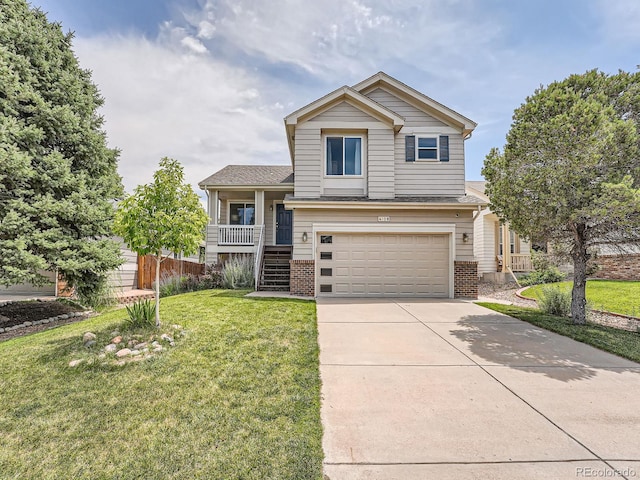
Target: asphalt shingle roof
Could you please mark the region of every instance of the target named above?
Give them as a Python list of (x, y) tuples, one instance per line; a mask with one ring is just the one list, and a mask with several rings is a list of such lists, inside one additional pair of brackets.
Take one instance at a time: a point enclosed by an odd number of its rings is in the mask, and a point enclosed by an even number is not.
[(289, 166), (257, 165), (229, 165), (198, 183), (200, 187), (222, 185), (270, 185), (293, 184), (293, 169)]
[(476, 190), (483, 194), (485, 193), (486, 181), (467, 181), (465, 182), (467, 186)]

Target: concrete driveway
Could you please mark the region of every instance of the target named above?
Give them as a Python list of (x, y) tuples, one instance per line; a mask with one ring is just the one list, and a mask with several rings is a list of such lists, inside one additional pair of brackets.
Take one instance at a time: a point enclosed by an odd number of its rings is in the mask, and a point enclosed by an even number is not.
[(513, 479), (640, 478), (640, 365), (464, 301), (331, 299), (317, 300), (323, 404), (322, 417), (324, 429), (325, 475), (332, 480), (355, 479)]

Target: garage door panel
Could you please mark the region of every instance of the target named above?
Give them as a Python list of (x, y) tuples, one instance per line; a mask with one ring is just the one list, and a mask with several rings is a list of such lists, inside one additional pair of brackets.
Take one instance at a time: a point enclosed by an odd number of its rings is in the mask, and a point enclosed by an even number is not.
[(319, 277), (319, 282), (325, 285), (324, 290), (328, 289), (327, 284), (331, 283), (331, 292), (324, 292), (319, 288), (319, 295), (394, 295), (416, 295), (440, 297), (449, 297), (449, 234), (351, 234), (341, 233), (332, 235), (333, 243), (320, 245), (319, 251), (332, 251), (332, 258), (323, 260), (318, 265), (322, 268), (331, 268), (334, 275)]

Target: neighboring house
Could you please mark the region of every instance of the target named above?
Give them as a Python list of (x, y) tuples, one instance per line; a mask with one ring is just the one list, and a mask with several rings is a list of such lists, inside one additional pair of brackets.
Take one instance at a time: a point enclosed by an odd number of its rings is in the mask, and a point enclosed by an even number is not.
[[(488, 207), (474, 214), (473, 241), (473, 248), (475, 257), (478, 263), (478, 272), (480, 276), (497, 272), (503, 272), (505, 266), (510, 268), (512, 272), (528, 272), (532, 270), (531, 259), (531, 246), (530, 242), (511, 230), (508, 223), (502, 224), (496, 215)], [(466, 194), (477, 197), (488, 203), (489, 199), (485, 192), (486, 181), (466, 181)]]
[(465, 192), (464, 142), (476, 127), (475, 122), (381, 72), (352, 87), (344, 86), (287, 116), (285, 126), (292, 166), (228, 166), (199, 183), (207, 193), (210, 222), (207, 232), (207, 262), (218, 262), (233, 254), (253, 254), (258, 273), (257, 284), (258, 289), (287, 289), (293, 294), (316, 296), (394, 296), (411, 295), (448, 298), (477, 296), (478, 273), (473, 250), (473, 214), (487, 202)]

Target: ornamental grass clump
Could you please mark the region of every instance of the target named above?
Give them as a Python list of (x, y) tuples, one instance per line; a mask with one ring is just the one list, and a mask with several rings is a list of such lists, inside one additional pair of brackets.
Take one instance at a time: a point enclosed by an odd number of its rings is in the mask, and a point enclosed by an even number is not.
[(225, 264), (222, 270), (222, 287), (229, 289), (241, 289), (254, 287), (254, 267), (252, 258), (248, 256), (234, 256)]

